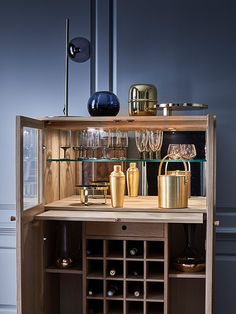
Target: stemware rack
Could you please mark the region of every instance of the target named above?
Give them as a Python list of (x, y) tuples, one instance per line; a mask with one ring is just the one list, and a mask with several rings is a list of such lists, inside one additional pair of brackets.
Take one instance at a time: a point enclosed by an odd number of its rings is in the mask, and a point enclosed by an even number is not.
[[(94, 308), (93, 301), (96, 300), (102, 310), (109, 313), (164, 313), (166, 287), (165, 272), (166, 274), (165, 243), (165, 239), (152, 239), (152, 240), (129, 238), (123, 239), (115, 237), (111, 239), (107, 238), (93, 239), (87, 235), (86, 240), (88, 247), (92, 242), (92, 247), (99, 247), (102, 249), (93, 255), (86, 255), (86, 262), (87, 267), (86, 276), (86, 283), (87, 289), (91, 286), (96, 288), (94, 295), (88, 295), (88, 289), (86, 294), (87, 304), (87, 313), (92, 310), (96, 313), (98, 309)], [(129, 249), (134, 246), (138, 246), (140, 251), (137, 256), (130, 256)], [(107, 292), (112, 285), (118, 288), (117, 294), (108, 297)], [(113, 268), (117, 269), (117, 275), (111, 276), (109, 272)], [(95, 264), (97, 268), (97, 272), (93, 272)], [(153, 307), (153, 311), (149, 310)]]

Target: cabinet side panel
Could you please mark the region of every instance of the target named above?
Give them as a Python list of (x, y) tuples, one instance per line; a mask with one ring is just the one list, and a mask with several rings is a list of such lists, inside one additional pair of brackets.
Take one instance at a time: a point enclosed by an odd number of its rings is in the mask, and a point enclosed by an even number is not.
[[(59, 182), (60, 180), (59, 186), (60, 190), (60, 194), (59, 198), (61, 199), (76, 194), (75, 183), (75, 163), (73, 162), (69, 162), (63, 161), (65, 162), (60, 162), (59, 167), (60, 171), (60, 175)], [(73, 159), (77, 156), (75, 156), (75, 151), (71, 146), (66, 152), (66, 158), (69, 159)], [(62, 149), (61, 148), (59, 152), (60, 154), (60, 158), (64, 158), (64, 153)], [(61, 138), (66, 135), (62, 132), (61, 130), (60, 134), (60, 138)], [(71, 144), (72, 143), (74, 142), (74, 134), (72, 134)], [(62, 142), (62, 139), (59, 140)]]
[(215, 210), (216, 203), (215, 198), (216, 176), (216, 138), (215, 133), (216, 123), (215, 116), (208, 116), (207, 143), (207, 167), (206, 171), (207, 195), (207, 204), (208, 208), (207, 217), (207, 222), (206, 245), (206, 308), (205, 312), (209, 314), (213, 312), (212, 303), (213, 305), (213, 271), (214, 241), (215, 234), (214, 236), (215, 228), (214, 230)]
[(59, 163), (53, 162), (47, 162), (47, 160), (51, 158), (55, 159), (59, 158), (59, 130), (55, 130), (47, 129), (45, 131), (44, 143), (45, 147), (44, 156), (44, 163), (45, 167), (44, 172), (44, 203), (46, 204), (54, 201), (59, 200)]
[(22, 285), (22, 309), (24, 314), (43, 314), (43, 264), (42, 258), (43, 254), (42, 227), (42, 222), (32, 222), (30, 223), (24, 224), (22, 232)]

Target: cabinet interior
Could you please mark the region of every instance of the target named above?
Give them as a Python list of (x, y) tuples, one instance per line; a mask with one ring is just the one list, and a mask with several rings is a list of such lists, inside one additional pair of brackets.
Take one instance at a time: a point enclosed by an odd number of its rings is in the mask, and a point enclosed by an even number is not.
[[(24, 314), (30, 314), (31, 302), (35, 303), (35, 314), (55, 314), (130, 314), (179, 314), (208, 314), (207, 305), (212, 302), (206, 299), (206, 294), (211, 295), (212, 251), (213, 195), (206, 179), (209, 174), (209, 156), (213, 158), (209, 152), (211, 144), (209, 138), (208, 121), (206, 117), (191, 118), (161, 117), (139, 119), (122, 118), (113, 120), (110, 118), (102, 120), (104, 128), (117, 128), (129, 132), (130, 141), (126, 160), (77, 160), (77, 151), (72, 147), (67, 150), (65, 160), (63, 151), (60, 147), (60, 137), (64, 136), (63, 130), (72, 130), (72, 138), (76, 137), (76, 131), (89, 127), (100, 127), (100, 121), (95, 119), (44, 121), (43, 136), (43, 194), (43, 205), (24, 211), (22, 217), (23, 252), (22, 275), (30, 283), (27, 273), (28, 263), (32, 272), (36, 268), (40, 271), (35, 275), (34, 282), (40, 281), (38, 292), (30, 302), (33, 293), (24, 288), (23, 301)], [(124, 172), (128, 167), (131, 160), (136, 161), (141, 173), (143, 161), (139, 159), (134, 138), (134, 130), (148, 127), (153, 128), (160, 128), (165, 131), (161, 154), (162, 159), (166, 154), (169, 143), (192, 143), (196, 145), (197, 151), (196, 161), (191, 163), (191, 195), (188, 208), (163, 210), (157, 207), (157, 172), (160, 161), (145, 161), (148, 186), (147, 196), (141, 196), (136, 200), (125, 198), (126, 206), (122, 209), (112, 209), (108, 201), (108, 205), (95, 204), (86, 207), (81, 204), (77, 185), (89, 184), (91, 180), (108, 180), (114, 164), (121, 164)], [(186, 245), (184, 227), (187, 223), (195, 225), (194, 245), (199, 255), (207, 259), (206, 270), (194, 273), (180, 272), (173, 268), (173, 259), (181, 255)], [(69, 268), (58, 268), (57, 259), (66, 250), (72, 262)], [(31, 249), (35, 251), (39, 247), (39, 261), (32, 266), (26, 259), (30, 254)], [(168, 167), (176, 170), (176, 163), (172, 162)], [(109, 290), (115, 290), (115, 295), (108, 295)], [(63, 226), (66, 226), (66, 249), (65, 246), (65, 236)], [(138, 252), (133, 255), (129, 252), (135, 248)], [(115, 275), (110, 274), (115, 270)]]

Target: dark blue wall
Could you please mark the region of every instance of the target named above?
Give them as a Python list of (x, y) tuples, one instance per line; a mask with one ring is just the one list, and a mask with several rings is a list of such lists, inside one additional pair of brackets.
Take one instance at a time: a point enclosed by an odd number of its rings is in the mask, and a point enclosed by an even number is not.
[(236, 97), (235, 91), (236, 87), (236, 2), (232, 0), (221, 1), (201, 0), (196, 1), (182, 0), (148, 0), (144, 1), (140, 0), (118, 1), (117, 6), (118, 10), (117, 33), (118, 42), (117, 47), (117, 92), (123, 105), (122, 113), (127, 114), (128, 89), (131, 84), (143, 82), (152, 83), (158, 87), (158, 102), (198, 102), (208, 104), (210, 113), (215, 113), (217, 117), (217, 206), (236, 207), (235, 178), (235, 168), (234, 157), (236, 153), (235, 137)]
[[(19, 114), (33, 117), (51, 115), (63, 115), (64, 97), (64, 66), (65, 18), (70, 17), (71, 38), (79, 36), (90, 38), (90, 1), (84, 0), (43, 0), (39, 1), (23, 0), (11, 0), (9, 1), (1, 1), (0, 10), (0, 108), (0, 139), (1, 155), (0, 172), (1, 176), (0, 191), (0, 203), (7, 204), (15, 203), (15, 116)], [(70, 88), (69, 99), (71, 115), (87, 115), (87, 100), (90, 94), (90, 66), (89, 62), (81, 64), (70, 62)]]

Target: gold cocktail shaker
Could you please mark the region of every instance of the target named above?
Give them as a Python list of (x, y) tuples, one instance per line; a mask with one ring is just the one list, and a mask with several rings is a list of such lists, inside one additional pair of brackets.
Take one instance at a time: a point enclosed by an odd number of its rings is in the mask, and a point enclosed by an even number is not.
[(130, 163), (130, 167), (127, 170), (127, 180), (128, 196), (132, 197), (136, 197), (138, 196), (139, 178), (139, 169), (136, 167), (136, 163)]
[(112, 207), (118, 208), (122, 208), (124, 205), (125, 184), (125, 176), (123, 172), (121, 170), (121, 166), (119, 165), (114, 165), (114, 170), (110, 175), (110, 183), (111, 197), (111, 201)]

